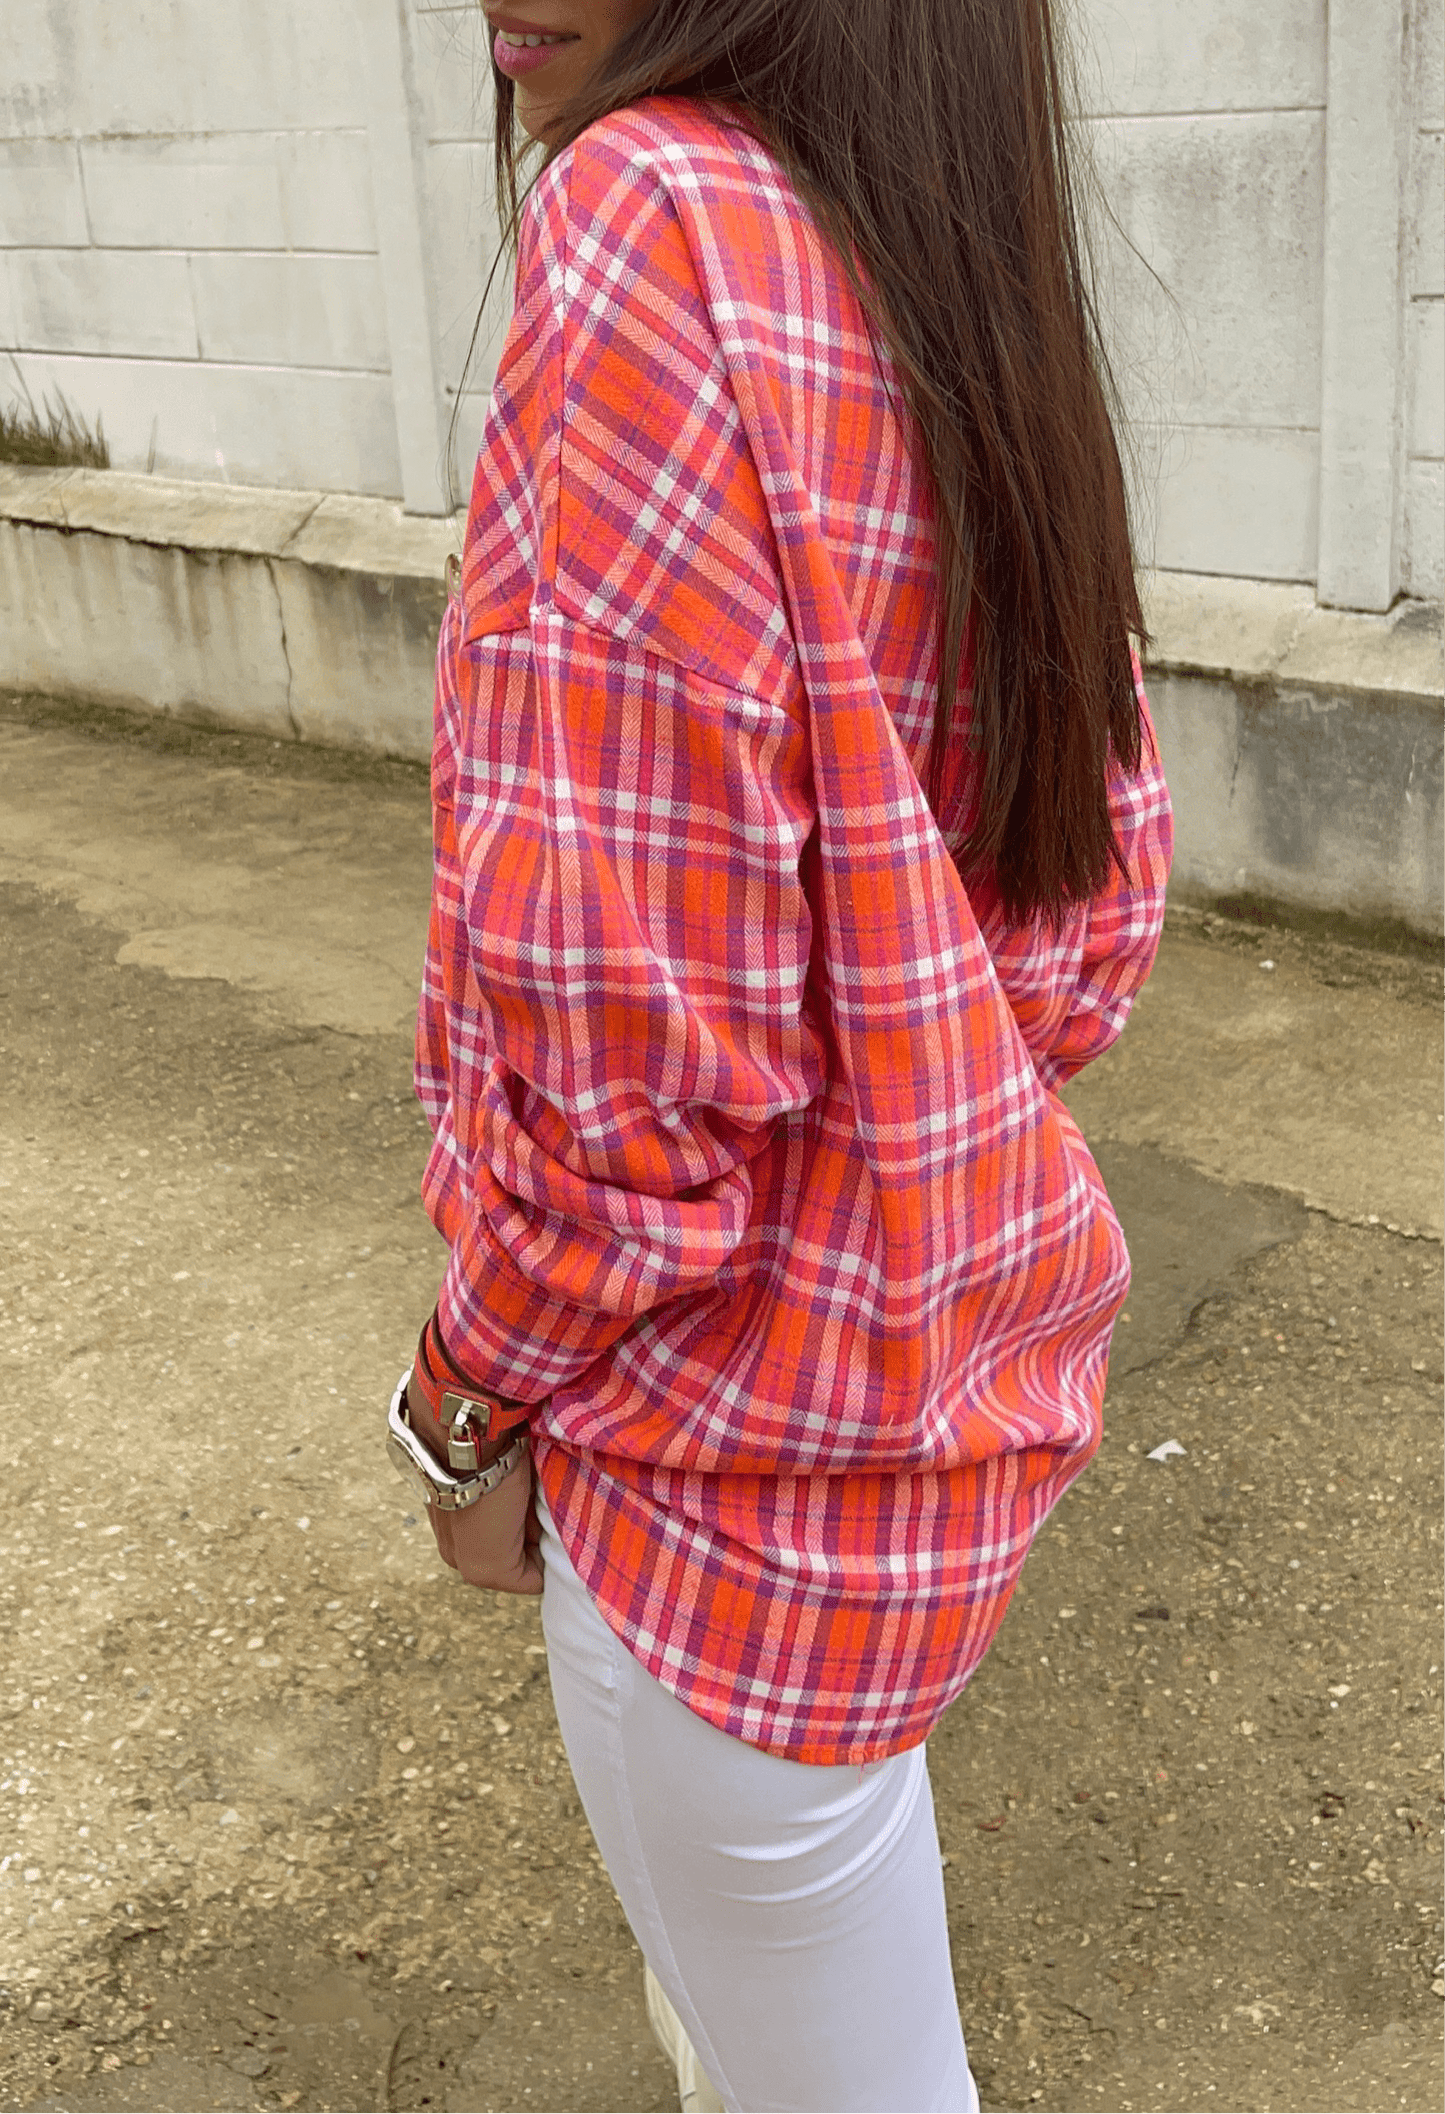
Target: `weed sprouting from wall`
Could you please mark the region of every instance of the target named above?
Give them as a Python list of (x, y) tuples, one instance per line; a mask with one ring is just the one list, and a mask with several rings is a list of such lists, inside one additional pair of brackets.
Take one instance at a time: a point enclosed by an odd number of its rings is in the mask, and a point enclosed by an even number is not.
[(0, 462), (40, 466), (74, 466), (105, 469), (110, 467), (109, 451), (99, 414), (92, 428), (58, 389), (53, 405), (48, 395), (37, 406), (22, 377), (20, 384), (21, 395), (8, 404), (0, 403)]

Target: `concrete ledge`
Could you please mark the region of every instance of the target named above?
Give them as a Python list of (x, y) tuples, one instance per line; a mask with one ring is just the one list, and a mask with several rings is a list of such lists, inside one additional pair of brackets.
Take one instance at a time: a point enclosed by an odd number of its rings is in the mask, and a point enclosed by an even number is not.
[(1175, 889), (1198, 900), (1251, 896), (1370, 923), (1397, 922), (1434, 937), (1442, 931), (1445, 838), (1442, 834), (1442, 667), (1440, 609), (1409, 602), (1382, 616), (1318, 608), (1309, 588), (1198, 576), (1158, 574), (1149, 582), (1146, 616), (1154, 636), (1146, 674), (1176, 811)]
[(1317, 606), (1310, 587), (1182, 573), (1153, 573), (1145, 583), (1145, 616), (1154, 638), (1149, 657), (1150, 668), (1172, 675), (1196, 675), (1244, 684), (1270, 683), (1405, 696), (1442, 701), (1441, 611), (1437, 605), (1404, 601), (1384, 616)]
[(424, 760), (430, 750), (434, 645), (443, 609), (445, 557), (460, 546), (459, 524), (404, 515), (396, 504), (347, 496), (186, 483), (121, 473), (0, 467), (0, 686), (265, 732), (274, 736), (369, 749)]
[[(393, 503), (355, 497), (187, 483), (109, 472), (0, 467), (0, 686), (424, 760), (429, 752), (433, 662), (447, 553), (460, 548), (461, 523), (407, 516)], [(1318, 608), (1308, 587), (1159, 573), (1147, 583), (1148, 681), (1177, 812), (1176, 888), (1197, 899), (1247, 895), (1436, 935), (1443, 929), (1442, 734), (1445, 730), (1439, 608), (1409, 603), (1382, 617)]]
[(459, 547), (461, 521), (406, 515), (395, 502), (347, 495), (180, 481), (112, 471), (40, 469), (0, 464), (0, 521), (75, 532), (89, 531), (131, 542), (194, 552), (284, 558), (376, 575), (440, 579), (448, 552)]

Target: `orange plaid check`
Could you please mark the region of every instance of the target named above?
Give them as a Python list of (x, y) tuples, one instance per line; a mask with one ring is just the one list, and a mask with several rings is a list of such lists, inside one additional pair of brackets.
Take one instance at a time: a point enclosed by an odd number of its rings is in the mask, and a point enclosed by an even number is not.
[[(476, 469), (461, 585), (440, 637), (434, 761), (435, 888), (418, 1042), (417, 1084), (435, 1130), (425, 1200), (452, 1248), (439, 1308), (449, 1349), (481, 1385), (532, 1403), (536, 1463), (565, 1546), (609, 1623), (648, 1669), (699, 1713), (750, 1743), (809, 1762), (868, 1761), (922, 1740), (988, 1647), (1035, 1529), (1096, 1447), (1111, 1325), (1128, 1285), (1128, 1254), (1098, 1175), (1056, 1087), (1118, 1034), (1157, 947), (1170, 843), (1169, 806), (1150, 729), (1141, 772), (1112, 779), (1112, 810), (1129, 872), (1051, 931), (1010, 929), (989, 889), (966, 892), (921, 790), (936, 670), (933, 525), (899, 401), (844, 274), (778, 165), (720, 112), (659, 98), (598, 124), (543, 173), (526, 210), (515, 310)], [(966, 819), (972, 774), (965, 725), (958, 733), (950, 832)]]

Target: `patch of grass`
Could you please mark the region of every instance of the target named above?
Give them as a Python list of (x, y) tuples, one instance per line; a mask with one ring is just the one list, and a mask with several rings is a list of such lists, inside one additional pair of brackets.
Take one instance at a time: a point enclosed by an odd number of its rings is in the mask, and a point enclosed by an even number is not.
[(22, 378), (21, 395), (9, 404), (0, 404), (0, 462), (39, 466), (75, 466), (105, 469), (110, 466), (109, 451), (99, 414), (92, 429), (58, 389), (53, 405), (47, 394), (38, 407)]

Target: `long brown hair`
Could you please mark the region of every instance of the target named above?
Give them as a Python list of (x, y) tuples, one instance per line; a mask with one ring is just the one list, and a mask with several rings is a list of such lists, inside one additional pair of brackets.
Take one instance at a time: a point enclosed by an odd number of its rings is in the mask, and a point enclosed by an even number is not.
[[(779, 157), (837, 251), (897, 369), (936, 502), (939, 597), (939, 680), (925, 790), (938, 814), (962, 669), (971, 675), (971, 732), (979, 761), (973, 826), (955, 854), (965, 878), (991, 872), (1012, 918), (1058, 920), (1069, 903), (1096, 893), (1119, 858), (1106, 798), (1109, 757), (1137, 769), (1142, 735), (1130, 659), (1130, 633), (1144, 639), (1121, 464), (1109, 409), (1112, 393), (1083, 242), (1064, 95), (1065, 63), (1051, 0), (658, 0), (548, 132), (549, 159), (600, 117), (651, 94), (697, 97), (725, 105)], [(511, 81), (497, 71), (496, 166), (503, 222), (516, 238), (519, 158)]]

